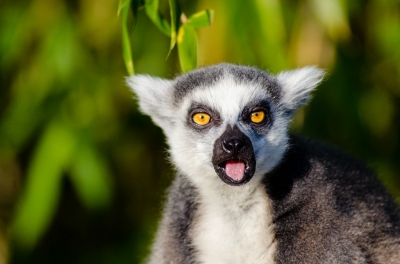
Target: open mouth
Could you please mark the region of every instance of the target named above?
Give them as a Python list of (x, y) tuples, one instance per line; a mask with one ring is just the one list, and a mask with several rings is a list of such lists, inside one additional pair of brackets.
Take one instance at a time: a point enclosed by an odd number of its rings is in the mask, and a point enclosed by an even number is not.
[(222, 162), (215, 166), (216, 172), (225, 183), (236, 186), (238, 185), (242, 185), (248, 182), (252, 177), (254, 173), (254, 166), (249, 165), (249, 163), (239, 159), (230, 159)]
[(246, 166), (245, 162), (241, 161), (237, 159), (232, 159), (234, 160), (229, 160), (225, 161), (218, 165), (224, 170), (224, 171), (227, 176), (232, 180), (237, 182), (242, 180), (244, 176), (245, 172)]

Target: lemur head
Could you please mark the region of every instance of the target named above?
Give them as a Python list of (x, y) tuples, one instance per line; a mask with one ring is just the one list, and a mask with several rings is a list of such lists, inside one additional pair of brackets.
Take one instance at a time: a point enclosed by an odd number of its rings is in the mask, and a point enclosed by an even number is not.
[(296, 110), (307, 102), (311, 92), (323, 78), (323, 71), (313, 66), (280, 73), (275, 76), (255, 68), (226, 64), (220, 64), (199, 69), (180, 76), (173, 80), (168, 80), (142, 75), (128, 77), (127, 82), (137, 96), (141, 111), (150, 116), (154, 122), (163, 129), (170, 147), (171, 158), (177, 169), (188, 177), (197, 186), (218, 186), (222, 182), (232, 186), (244, 185), (252, 179), (258, 181), (279, 163), (287, 146), (289, 123)]

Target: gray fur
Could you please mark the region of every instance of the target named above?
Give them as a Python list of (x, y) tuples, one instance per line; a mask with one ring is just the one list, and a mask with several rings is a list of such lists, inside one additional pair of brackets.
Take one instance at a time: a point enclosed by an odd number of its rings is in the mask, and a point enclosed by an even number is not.
[(281, 164), (263, 179), (269, 197), (273, 200), (274, 220), (276, 224), (276, 238), (279, 242), (276, 260), (280, 263), (400, 263), (400, 216), (397, 205), (369, 169), (355, 159), (350, 157), (338, 150), (321, 143), (303, 139), (292, 136), (290, 140), (290, 147), (287, 151)]
[[(376, 175), (359, 161), (330, 146), (288, 134), (287, 130), (291, 117), (297, 109), (307, 103), (313, 90), (323, 78), (323, 72), (313, 66), (282, 73), (274, 76), (254, 68), (225, 64), (220, 64), (191, 72), (172, 81), (144, 76), (135, 76), (128, 79), (128, 83), (138, 96), (140, 106), (143, 112), (151, 116), (154, 122), (164, 129), (170, 147), (171, 159), (178, 173), (169, 191), (163, 215), (148, 263), (275, 263), (280, 264), (333, 263), (400, 263), (400, 214), (398, 206), (377, 179)], [(221, 140), (231, 139), (244, 138), (243, 144), (254, 147), (256, 170), (248, 179), (235, 186), (224, 180), (224, 162), (230, 154), (221, 149)], [(200, 104), (202, 110), (215, 117), (208, 127), (200, 127), (191, 122), (190, 109)], [(247, 120), (251, 111), (260, 107), (264, 109), (269, 121), (257, 126)], [(242, 157), (250, 147), (244, 147), (235, 159), (249, 160)], [(235, 127), (237, 133), (228, 133), (231, 127)], [(221, 161), (214, 155), (221, 156)]]
[(176, 78), (176, 82), (174, 91), (175, 103), (177, 105), (193, 90), (198, 88), (211, 86), (228, 75), (232, 76), (238, 83), (252, 83), (261, 85), (273, 100), (275, 103), (279, 102), (281, 95), (281, 90), (273, 76), (268, 73), (252, 67), (240, 66), (224, 63), (220, 64), (198, 69)]
[(170, 194), (168, 198), (160, 225), (156, 237), (156, 241), (153, 247), (153, 252), (148, 261), (149, 264), (169, 263), (195, 263), (194, 249), (191, 244), (190, 230), (193, 223), (198, 201), (199, 200), (197, 192), (183, 176), (178, 174), (168, 191)]

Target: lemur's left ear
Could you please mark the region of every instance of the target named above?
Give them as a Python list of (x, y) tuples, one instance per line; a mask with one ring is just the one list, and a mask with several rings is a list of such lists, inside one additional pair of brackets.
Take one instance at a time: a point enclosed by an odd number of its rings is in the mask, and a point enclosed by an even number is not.
[(172, 124), (171, 115), (172, 117), (172, 111), (173, 81), (150, 76), (146, 75), (134, 75), (126, 78), (127, 84), (136, 95), (137, 97), (140, 109), (143, 113), (149, 115), (152, 119), (154, 123), (160, 127), (165, 131), (169, 130)]
[(318, 84), (324, 79), (325, 72), (317, 67), (311, 66), (306, 67), (290, 71), (286, 71), (279, 73), (276, 77), (279, 83), (282, 88), (282, 92), (281, 105), (286, 111), (293, 112), (306, 104), (310, 98), (310, 92), (315, 89)]

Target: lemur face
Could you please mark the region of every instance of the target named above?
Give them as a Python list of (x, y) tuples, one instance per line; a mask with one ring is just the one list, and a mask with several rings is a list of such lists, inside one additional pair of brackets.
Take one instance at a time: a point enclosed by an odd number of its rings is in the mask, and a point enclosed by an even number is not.
[[(229, 185), (241, 185), (247, 183), (255, 174), (262, 175), (277, 163), (284, 150), (286, 143), (286, 133), (280, 133), (286, 131), (286, 122), (277, 122), (276, 126), (273, 126), (274, 120), (280, 117), (273, 99), (280, 96), (277, 84), (269, 79), (265, 74), (263, 84), (239, 80), (232, 75), (222, 73), (215, 81), (203, 86), (190, 88), (190, 92), (181, 98), (182, 104), (178, 112), (181, 118), (181, 126), (177, 126), (176, 131), (177, 135), (175, 139), (170, 142), (172, 156), (177, 164), (181, 164), (187, 174), (192, 168), (196, 171), (208, 172), (204, 175), (213, 181), (220, 180)], [(183, 86), (188, 87), (187, 79), (179, 78), (176, 83), (176, 90)], [(193, 179), (197, 182), (204, 181), (204, 179)]]
[(138, 96), (141, 110), (152, 117), (153, 121), (163, 129), (169, 143), (171, 157), (178, 170), (188, 176), (192, 182), (199, 186), (218, 186), (221, 182), (233, 186), (244, 185), (252, 179), (259, 182), (263, 175), (271, 170), (279, 163), (286, 148), (288, 124), (295, 110), (306, 103), (310, 91), (319, 83), (323, 76), (323, 72), (316, 68), (310, 67), (284, 73), (274, 76), (255, 68), (223, 64), (200, 69), (181, 76), (172, 81), (144, 76), (133, 76), (128, 79), (128, 83)]

